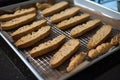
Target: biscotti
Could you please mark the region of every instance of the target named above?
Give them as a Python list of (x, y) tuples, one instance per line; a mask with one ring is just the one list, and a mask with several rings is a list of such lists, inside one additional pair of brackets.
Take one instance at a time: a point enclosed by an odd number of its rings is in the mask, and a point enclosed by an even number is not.
[(74, 57), (73, 56), (66, 70), (67, 72), (71, 72), (72, 71), (80, 64), (84, 61), (86, 56), (87, 56), (87, 53), (83, 52), (80, 53)]
[(19, 48), (25, 48), (30, 46), (42, 39), (49, 35), (50, 33), (50, 26), (45, 26), (41, 28), (36, 32), (32, 32), (32, 33), (22, 37), (18, 40), (15, 42), (15, 45)]
[(89, 58), (93, 59), (101, 55), (109, 50), (112, 46), (110, 43), (102, 43), (102, 44), (96, 47), (96, 49), (93, 49), (89, 51), (88, 56)]
[(61, 11), (62, 10), (63, 10), (67, 7), (69, 3), (65, 1), (61, 1), (61, 2), (55, 4), (49, 8), (46, 9), (41, 12), (42, 15), (45, 16), (49, 16)]
[(120, 34), (115, 35), (113, 38), (112, 38), (110, 43), (115, 46), (115, 45), (119, 44), (120, 40)]
[(28, 33), (32, 33), (31, 32), (36, 30), (40, 28), (45, 25), (46, 25), (47, 21), (44, 19), (42, 20), (40, 20), (36, 21), (29, 25), (24, 25), (26, 26), (21, 27), (11, 34), (12, 38), (15, 40), (19, 39), (19, 38), (28, 34)]
[(30, 51), (30, 55), (33, 57), (37, 57), (47, 53), (54, 50), (60, 46), (64, 41), (66, 37), (65, 35), (60, 35), (56, 37), (51, 40), (48, 41), (43, 43), (38, 46), (34, 48)]
[(120, 41), (120, 34), (115, 35), (111, 40), (110, 43), (103, 43), (100, 45), (95, 48), (97, 49), (93, 49), (89, 51), (88, 56), (89, 58), (93, 59), (101, 55), (106, 52), (113, 46), (117, 45)]
[(73, 54), (77, 51), (80, 45), (80, 43), (78, 39), (71, 39), (64, 44), (63, 45), (53, 56), (50, 61), (50, 64), (52, 68), (55, 68), (59, 66), (65, 61)]
[(47, 3), (38, 3), (37, 1), (36, 6), (37, 8), (41, 10), (43, 10), (52, 6), (51, 4)]
[(58, 28), (63, 30), (66, 29), (70, 28), (76, 25), (86, 21), (89, 19), (90, 15), (86, 13), (84, 14), (83, 14), (79, 16), (75, 16), (70, 18), (71, 19), (65, 20), (61, 22), (56, 25)]
[(103, 25), (90, 39), (87, 45), (88, 49), (92, 49), (99, 45), (100, 44), (108, 37), (112, 30), (112, 27), (109, 25)]
[(30, 22), (35, 19), (36, 13), (32, 13), (30, 14), (29, 14), (16, 18), (9, 21), (3, 22), (1, 24), (2, 29), (4, 30), (8, 30), (16, 28), (21, 26), (25, 24)]
[(27, 9), (22, 9), (18, 10), (13, 14), (5, 14), (0, 16), (0, 20), (3, 21), (7, 21), (21, 16), (32, 13), (34, 12), (35, 14), (36, 10), (34, 7), (32, 7)]
[(95, 20), (91, 20), (89, 21), (85, 24), (79, 25), (73, 28), (70, 32), (70, 36), (75, 37), (81, 36), (82, 35), (88, 31), (96, 27), (100, 24), (100, 20), (96, 19)]
[(65, 10), (59, 13), (55, 14), (54, 15), (50, 17), (50, 21), (53, 23), (57, 23), (64, 20), (69, 18), (77, 14), (80, 10), (80, 8), (78, 7), (72, 7), (70, 8)]

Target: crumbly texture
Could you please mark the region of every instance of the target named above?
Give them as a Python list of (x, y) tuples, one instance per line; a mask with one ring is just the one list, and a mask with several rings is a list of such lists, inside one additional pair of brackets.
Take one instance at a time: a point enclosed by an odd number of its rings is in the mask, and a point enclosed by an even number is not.
[(43, 39), (50, 34), (50, 26), (45, 26), (41, 28), (36, 32), (32, 32), (32, 33), (22, 37), (18, 40), (15, 42), (15, 45), (19, 48), (25, 48), (30, 46), (42, 39)]
[(66, 7), (67, 9), (67, 7), (69, 3), (65, 1), (60, 1), (62, 2), (57, 3), (52, 6), (48, 8), (47, 8), (40, 13), (44, 16), (49, 16), (59, 12), (62, 10), (64, 10)]
[(86, 21), (89, 19), (90, 15), (86, 13), (83, 14), (79, 16), (75, 16), (70, 18), (71, 19), (65, 20), (57, 24), (57, 26), (58, 28), (63, 30), (66, 29), (73, 27), (76, 25)]
[(53, 56), (50, 61), (50, 64), (52, 68), (55, 68), (59, 66), (69, 58), (70, 58), (70, 56), (74, 54), (78, 49), (80, 45), (80, 43), (78, 39), (71, 39), (64, 44), (63, 45)]
[(11, 35), (14, 40), (17, 40), (21, 37), (27, 35), (27, 34), (32, 32), (33, 31), (37, 30), (43, 26), (46, 25), (47, 21), (43, 19), (43, 20), (34, 21), (32, 24), (23, 26), (24, 27), (21, 27), (12, 33)]
[(34, 7), (30, 7), (32, 8), (25, 9), (21, 9), (16, 11), (12, 14), (5, 14), (0, 16), (0, 21), (7, 21), (18, 17), (23, 16), (27, 14), (29, 14), (37, 11), (36, 10)]
[(5, 30), (9, 30), (14, 29), (28, 23), (35, 19), (36, 13), (31, 13), (17, 18), (15, 18), (9, 21), (3, 22), (1, 24), (2, 29)]
[(93, 49), (88, 52), (88, 57), (92, 59), (93, 59), (101, 55), (109, 50), (112, 46), (110, 43), (102, 43), (102, 44), (96, 47), (96, 49)]
[(120, 40), (120, 34), (115, 35), (113, 38), (112, 38), (110, 43), (113, 45), (115, 45), (119, 44)]
[(91, 20), (89, 21), (85, 24), (79, 25), (73, 28), (70, 32), (70, 36), (75, 37), (76, 37), (80, 36), (89, 31), (98, 26), (101, 22), (100, 20), (96, 19), (95, 20)]
[(30, 52), (30, 55), (33, 57), (37, 57), (45, 54), (56, 49), (56, 48), (60, 47), (60, 46), (64, 41), (66, 37), (65, 35), (60, 35), (56, 37), (51, 40), (48, 41), (43, 43), (38, 46), (33, 48)]
[(72, 71), (80, 64), (84, 61), (87, 55), (87, 53), (83, 52), (80, 53), (74, 57), (73, 56), (66, 70), (67, 72), (71, 72)]
[(43, 10), (52, 6), (51, 4), (47, 3), (38, 3), (37, 1), (36, 6), (37, 8), (41, 10)]
[(87, 45), (88, 49), (92, 49), (99, 45), (100, 44), (108, 37), (112, 30), (112, 27), (109, 25), (103, 25), (90, 39)]
[(73, 7), (69, 8), (61, 12), (54, 15), (50, 17), (50, 21), (53, 23), (57, 23), (64, 20), (69, 18), (77, 14), (80, 10), (80, 8), (78, 7)]

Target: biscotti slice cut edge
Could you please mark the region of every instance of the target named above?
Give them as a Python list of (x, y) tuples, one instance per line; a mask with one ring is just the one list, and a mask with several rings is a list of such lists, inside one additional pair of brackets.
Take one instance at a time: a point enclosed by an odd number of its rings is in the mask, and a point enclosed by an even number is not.
[(120, 34), (115, 35), (111, 40), (110, 43), (111, 44), (115, 46), (120, 43)]
[(80, 8), (75, 6), (76, 7), (72, 7), (60, 12), (61, 13), (54, 14), (54, 15), (50, 17), (50, 22), (53, 23), (57, 23), (64, 20), (69, 18), (77, 14), (80, 10)]
[(96, 47), (96, 46), (100, 44), (108, 37), (112, 30), (112, 27), (109, 25), (103, 25), (90, 39), (87, 45), (88, 50), (89, 49), (92, 49)]
[(63, 44), (63, 45), (53, 56), (50, 61), (50, 64), (52, 68), (55, 68), (61, 65), (62, 65), (63, 61), (64, 63), (69, 57), (70, 59), (70, 56), (74, 54), (78, 49), (80, 45), (80, 43), (78, 39), (70, 39), (70, 40)]
[(66, 1), (62, 1), (58, 3), (57, 3), (52, 6), (48, 8), (47, 8), (40, 13), (44, 16), (49, 16), (61, 11), (62, 10), (63, 10), (67, 7), (69, 3)]
[(48, 3), (41, 3), (37, 2), (36, 5), (37, 9), (42, 10), (43, 10), (52, 6), (52, 4)]
[(40, 28), (45, 25), (46, 25), (47, 21), (44, 19), (40, 20), (38, 20), (33, 22), (33, 23), (29, 25), (25, 25), (25, 26), (19, 28), (11, 34), (11, 35), (14, 40), (18, 40), (19, 38), (28, 34), (28, 33), (32, 33), (31, 32), (36, 30)]
[(34, 7), (30, 7), (32, 8), (25, 9), (21, 9), (16, 11), (12, 14), (4, 14), (0, 16), (0, 21), (7, 21), (18, 17), (23, 16), (27, 14), (33, 13), (34, 12), (35, 14), (36, 10)]
[(32, 33), (22, 37), (18, 40), (15, 42), (15, 45), (19, 48), (26, 48), (34, 44), (42, 39), (43, 39), (50, 34), (50, 31), (51, 27), (49, 26), (45, 26), (41, 27), (37, 32), (32, 32)]
[(109, 43), (102, 43), (102, 44), (97, 46), (95, 49), (91, 49), (88, 53), (88, 57), (91, 59), (92, 59), (96, 58), (105, 53), (108, 51), (109, 51), (109, 49), (114, 45), (112, 45)]
[(84, 61), (87, 55), (88, 54), (84, 52), (80, 52), (80, 53), (71, 58), (71, 60), (67, 68), (66, 69), (67, 72), (71, 72), (72, 71), (80, 64)]
[(93, 19), (95, 20), (91, 20), (84, 24), (80, 25), (77, 26), (73, 28), (70, 32), (70, 36), (75, 37), (81, 36), (82, 35), (86, 33), (86, 32), (91, 30), (99, 25), (100, 25), (101, 21), (98, 19)]
[(5, 30), (9, 30), (14, 29), (28, 23), (35, 19), (36, 15), (36, 13), (31, 13), (17, 18), (15, 18), (9, 21), (3, 22), (1, 24), (2, 29)]
[(63, 43), (66, 37), (65, 35), (60, 35), (56, 37), (51, 40), (45, 41), (47, 42), (42, 43), (36, 47), (35, 47), (30, 51), (30, 55), (33, 57), (37, 57), (45, 54), (56, 49), (57, 48)]
[(61, 22), (56, 25), (58, 28), (63, 30), (66, 29), (73, 27), (76, 25), (86, 21), (89, 19), (90, 15), (86, 13), (83, 14), (79, 15), (81, 16), (76, 16), (69, 18), (71, 19), (65, 20)]

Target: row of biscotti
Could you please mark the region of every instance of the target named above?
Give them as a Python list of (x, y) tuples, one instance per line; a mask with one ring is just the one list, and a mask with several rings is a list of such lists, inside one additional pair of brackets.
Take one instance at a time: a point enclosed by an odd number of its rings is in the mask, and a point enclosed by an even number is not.
[[(50, 21), (53, 23), (59, 23), (55, 25), (60, 29), (64, 30), (69, 28), (74, 27), (70, 32), (70, 34), (72, 37), (76, 37), (80, 36), (96, 27), (100, 25), (101, 23), (102, 22), (98, 19), (91, 20), (89, 21), (87, 20), (89, 20), (90, 16), (88, 13), (84, 13), (78, 16), (79, 15), (75, 16), (75, 15), (80, 12), (80, 8), (78, 7), (73, 7), (63, 10), (65, 11), (60, 11), (64, 8), (67, 8), (64, 6), (68, 6), (68, 2), (63, 1), (61, 2), (60, 2), (54, 5), (53, 6), (42, 11), (41, 14), (44, 16), (48, 16), (53, 15), (50, 17)], [(111, 29), (110, 25), (105, 25), (99, 30), (97, 35), (103, 30), (107, 28), (108, 28), (108, 33), (105, 31), (102, 32), (106, 32), (103, 36), (102, 38), (101, 36), (101, 40), (96, 40), (99, 41), (95, 44), (91, 44), (94, 43), (94, 41), (92, 43), (92, 40), (90, 40), (90, 42), (88, 44), (88, 48), (91, 49), (93, 48), (102, 42), (102, 39), (103, 41), (105, 37), (106, 39), (106, 36), (110, 34), (111, 30)], [(87, 23), (84, 24), (80, 25), (77, 24), (83, 23), (84, 22), (85, 22)], [(60, 8), (60, 9), (58, 12), (57, 9), (58, 9)], [(61, 6), (57, 6), (60, 4), (61, 4)], [(89, 22), (86, 22), (86, 21), (88, 21)], [(75, 26), (77, 25), (78, 25), (79, 26)], [(100, 35), (102, 35), (101, 33)], [(94, 39), (94, 37), (92, 38)]]
[[(29, 8), (16, 10), (15, 12), (10, 14), (6, 14), (0, 15), (0, 21), (2, 21), (1, 26), (3, 30), (9, 30), (17, 28), (34, 20), (36, 15), (36, 8), (32, 7)], [(51, 4), (47, 3), (36, 3), (36, 7), (39, 9), (45, 9), (52, 6)]]
[[(92, 37), (89, 41), (87, 45), (88, 49), (93, 49), (94, 48), (98, 45), (102, 43), (108, 36), (111, 32), (112, 31), (112, 27), (109, 25), (103, 25), (100, 29), (99, 28), (93, 37), (92, 35)], [(85, 23), (86, 24), (79, 25), (75, 27), (70, 31), (70, 35), (73, 37), (77, 37), (82, 35), (86, 33), (96, 27), (101, 24), (101, 21), (98, 19), (93, 19), (95, 20), (91, 20)], [(64, 30), (65, 29), (72, 27), (87, 20), (88, 20), (90, 15), (85, 13), (83, 14), (82, 15), (73, 17), (68, 20), (65, 20), (57, 24), (57, 27)]]
[(69, 58), (79, 49), (80, 45), (80, 41), (77, 39), (71, 39), (66, 42), (65, 43), (66, 36), (62, 34), (63, 35), (60, 35), (52, 39), (40, 44), (32, 49), (33, 50), (29, 50), (31, 51), (29, 52), (32, 57), (34, 58), (40, 56), (41, 56), (50, 52), (56, 49), (58, 49), (58, 50), (53, 56), (50, 61), (50, 64), (52, 68), (55, 68), (59, 66)]
[[(0, 21), (8, 21), (15, 18), (29, 14), (35, 12), (36, 10), (34, 7), (30, 7), (32, 8), (21, 9), (17, 10), (13, 13), (9, 14), (6, 14), (0, 15)], [(43, 10), (52, 6), (51, 4), (47, 3), (36, 3), (36, 5), (37, 9)]]
[[(62, 1), (53, 5), (46, 3), (36, 3), (36, 6), (37, 8), (42, 10), (41, 14), (44, 16), (49, 16), (55, 14), (56, 16), (58, 12), (58, 17), (60, 15), (62, 19), (63, 18), (65, 17), (68, 18), (72, 15), (76, 15), (74, 14), (78, 13), (79, 9), (78, 7), (73, 7), (69, 9), (66, 9), (67, 8), (69, 4), (69, 3), (65, 1)], [(17, 17), (25, 15), (29, 13), (31, 13), (35, 11), (35, 8), (31, 8), (29, 9), (23, 9), (15, 11), (13, 14), (5, 14), (0, 16), (0, 20), (2, 21), (6, 21)], [(50, 17), (54, 19), (56, 17), (54, 16), (52, 17)], [(50, 20), (54, 22), (52, 19)], [(65, 9), (67, 10), (63, 11)], [(67, 13), (68, 11), (68, 15)], [(70, 15), (69, 13), (70, 11)], [(60, 11), (60, 14), (59, 13)], [(56, 20), (57, 22), (57, 19)]]
[[(65, 39), (65, 35), (60, 35), (56, 37), (51, 40), (49, 40), (45, 42), (40, 44), (36, 47), (35, 47), (30, 51), (30, 55), (35, 58), (36, 57), (46, 54), (60, 47), (60, 45), (61, 47), (53, 56), (50, 61), (50, 66), (53, 68), (55, 68), (61, 65), (69, 58), (79, 49), (80, 43), (78, 39), (71, 39), (62, 45), (62, 47), (61, 44), (63, 43)], [(66, 70), (68, 71), (66, 72), (71, 72), (73, 70), (81, 63), (85, 60), (87, 56), (92, 59), (93, 59), (104, 53), (105, 53), (111, 48), (116, 45), (120, 42), (120, 34), (117, 35), (112, 38), (110, 44), (109, 42), (105, 43), (103, 43), (99, 45), (95, 48), (90, 50), (88, 53), (88, 54), (84, 52), (82, 52), (78, 54), (74, 57), (71, 60)]]
[[(51, 17), (50, 16), (50, 20), (52, 18), (58, 21), (59, 22), (59, 20), (60, 20), (61, 22), (56, 25), (58, 28), (64, 30), (69, 28), (74, 27), (70, 32), (70, 35), (73, 37), (77, 37), (83, 35), (85, 33), (86, 33), (96, 27), (100, 25), (101, 23), (102, 22), (98, 19), (94, 19), (87, 22), (81, 25), (78, 24), (79, 24), (88, 20), (89, 20), (90, 16), (89, 14), (85, 13), (84, 13), (79, 16), (74, 16), (73, 18), (71, 14), (73, 14), (71, 13), (75, 11), (75, 9), (73, 10), (71, 9), (74, 8), (76, 8), (76, 11), (78, 10), (79, 12), (79, 8), (77, 7), (73, 7), (71, 8), (66, 10), (54, 15)], [(98, 45), (102, 43), (108, 36), (111, 32), (112, 31), (112, 27), (109, 25), (103, 25), (90, 40), (87, 45), (88, 49), (92, 49), (96, 47)], [(70, 19), (69, 17), (69, 19), (61, 21), (61, 20), (66, 16), (72, 17)], [(77, 25), (79, 25), (77, 27), (76, 25)], [(57, 17), (58, 19), (56, 19)], [(54, 21), (53, 22), (54, 24)]]
[(5, 22), (1, 22), (1, 26), (3, 30), (9, 30), (16, 29), (26, 24), (27, 24), (32, 21), (36, 18), (36, 8), (32, 7), (31, 8), (25, 9), (21, 9), (16, 11), (12, 14), (5, 14), (0, 16), (0, 20), (2, 21), (6, 21)]
[(88, 53), (82, 52), (78, 54), (74, 57), (72, 57), (72, 58), (66, 70), (68, 71), (66, 72), (71, 72), (72, 71), (80, 64), (87, 58), (85, 57), (90, 57), (88, 58), (93, 59), (100, 56), (101, 55), (107, 52), (114, 46), (115, 46), (120, 43), (120, 34), (115, 35), (113, 38), (112, 38), (110, 42), (103, 43), (99, 45), (95, 48), (90, 50)]
[[(76, 6), (68, 8), (69, 7), (69, 3), (65, 1), (60, 1), (62, 2), (57, 3), (52, 6), (41, 11), (41, 15), (46, 16), (44, 17), (48, 17), (49, 15), (50, 19), (50, 22), (53, 23), (58, 23), (62, 21), (72, 17), (79, 13), (80, 12), (80, 8)], [(79, 24), (77, 23), (81, 21), (82, 22), (83, 22), (88, 19), (89, 15), (88, 13), (88, 15), (84, 15), (80, 17), (79, 16), (74, 19), (78, 19), (77, 20), (75, 24)]]

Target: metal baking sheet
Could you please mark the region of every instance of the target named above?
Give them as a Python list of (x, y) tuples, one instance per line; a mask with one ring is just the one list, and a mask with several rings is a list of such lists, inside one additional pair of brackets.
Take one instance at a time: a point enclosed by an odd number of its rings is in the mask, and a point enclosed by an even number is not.
[[(95, 59), (91, 60), (87, 59), (81, 64), (72, 72), (71, 73), (67, 73), (66, 70), (65, 70), (70, 60), (66, 61), (63, 65), (55, 69), (51, 69), (51, 67), (49, 65), (49, 61), (52, 56), (56, 51), (55, 49), (54, 51), (42, 56), (34, 59), (28, 53), (31, 48), (32, 50), (32, 47), (28, 49), (18, 49), (18, 48), (14, 46), (14, 42), (11, 38), (10, 36), (11, 32), (9, 31), (0, 31), (0, 34), (2, 37), (15, 52), (20, 58), (27, 66), (39, 80), (52, 80), (65, 79), (80, 71), (97, 62), (107, 56), (111, 54), (115, 51), (119, 49), (120, 49), (120, 46), (114, 48), (110, 50), (105, 54)], [(91, 19), (95, 19), (97, 18), (102, 20), (103, 24), (109, 24), (113, 26), (112, 32), (109, 38), (111, 38), (116, 34), (120, 33), (120, 24), (118, 19), (115, 19), (111, 17), (107, 16), (104, 15), (99, 13), (94, 10), (88, 9), (84, 6), (80, 4), (79, 4), (78, 0), (66, 0), (69, 1), (76, 5), (80, 6), (82, 14), (83, 13), (89, 13), (91, 15)], [(69, 35), (70, 28), (69, 30), (63, 31), (57, 28), (55, 24), (51, 24), (49, 21), (49, 18), (45, 17), (48, 21), (48, 24), (46, 25), (50, 25), (52, 27), (52, 31), (50, 35), (46, 38), (38, 43), (41, 43), (53, 38), (61, 34), (65, 34), (67, 37), (66, 41), (72, 38)], [(86, 47), (86, 45), (89, 39), (96, 31), (99, 27), (95, 29), (78, 38), (80, 40), (81, 44), (80, 48), (78, 52), (83, 51), (88, 51)], [(23, 6), (34, 4), (39, 1), (40, 2), (39, 0), (30, 0), (32, 1), (28, 1), (21, 3), (1, 8), (2, 9), (12, 9), (20, 6), (25, 7)], [(41, 18), (45, 18), (43, 17), (41, 17), (38, 13), (38, 17)], [(35, 47), (37, 45), (36, 43)], [(43, 1), (45, 0), (40, 0)], [(56, 0), (58, 1), (60, 0)]]

